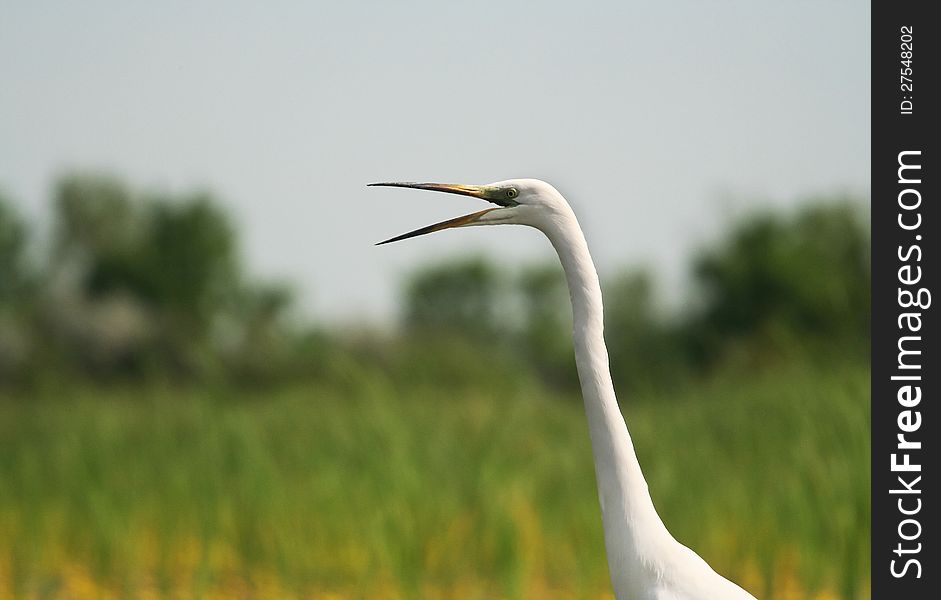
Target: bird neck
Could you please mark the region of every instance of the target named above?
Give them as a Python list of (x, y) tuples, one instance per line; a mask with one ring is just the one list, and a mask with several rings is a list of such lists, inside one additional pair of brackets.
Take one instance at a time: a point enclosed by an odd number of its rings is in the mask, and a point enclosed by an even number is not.
[(567, 281), (573, 309), (573, 333), (576, 362), (588, 421), (609, 561), (644, 561), (638, 554), (636, 540), (643, 540), (643, 547), (649, 547), (657, 539), (671, 539), (655, 510), (626, 424), (618, 405), (610, 373), (607, 349), (604, 340), (603, 306), (599, 279), (584, 236), (573, 213), (571, 222), (547, 235), (559, 255)]

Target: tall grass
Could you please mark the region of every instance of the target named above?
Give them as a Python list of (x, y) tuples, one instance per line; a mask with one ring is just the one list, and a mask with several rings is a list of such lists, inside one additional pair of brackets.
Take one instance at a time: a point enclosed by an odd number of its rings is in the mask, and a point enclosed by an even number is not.
[[(455, 392), (430, 386), (404, 388), (371, 376), (344, 389), (294, 388), (271, 393), (165, 389), (83, 390), (54, 397), (0, 398), (0, 598), (242, 597), (513, 598), (587, 598), (610, 597), (588, 436), (580, 399), (554, 396), (533, 388)], [(797, 366), (743, 380), (719, 378), (670, 397), (621, 398), (656, 505), (671, 531), (724, 573), (763, 598), (868, 598), (869, 552), (869, 377), (867, 367), (848, 366), (826, 372)]]

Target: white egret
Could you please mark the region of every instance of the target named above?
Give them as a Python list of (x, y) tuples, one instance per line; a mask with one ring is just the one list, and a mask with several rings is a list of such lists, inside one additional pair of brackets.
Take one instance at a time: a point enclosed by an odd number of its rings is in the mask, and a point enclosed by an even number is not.
[(699, 556), (671, 535), (655, 510), (625, 422), (619, 409), (609, 369), (608, 355), (603, 335), (603, 311), (600, 284), (583, 232), (571, 207), (556, 189), (543, 181), (531, 179), (515, 179), (484, 185), (463, 185), (428, 183), (378, 183), (370, 185), (413, 188), (465, 195), (488, 201), (498, 206), (422, 228), (379, 243), (384, 244), (454, 227), (505, 224), (528, 225), (543, 232), (556, 250), (564, 270), (572, 303), (574, 350), (591, 439), (609, 569), (617, 600), (741, 600), (754, 598), (740, 587), (719, 575)]

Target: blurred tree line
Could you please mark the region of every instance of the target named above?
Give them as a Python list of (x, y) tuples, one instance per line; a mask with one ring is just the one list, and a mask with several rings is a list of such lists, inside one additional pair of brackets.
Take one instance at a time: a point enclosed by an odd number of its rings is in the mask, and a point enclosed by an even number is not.
[[(292, 297), (286, 287), (247, 279), (239, 261), (236, 232), (227, 216), (208, 193), (183, 194), (135, 193), (117, 178), (76, 173), (59, 179), (54, 188), (52, 232), (40, 259), (29, 260), (29, 229), (8, 200), (0, 196), (0, 374), (14, 380), (62, 373), (96, 378), (139, 377), (162, 374), (185, 378), (214, 377), (229, 371), (270, 368), (287, 349), (289, 333), (284, 317)], [(266, 355), (265, 362), (249, 359), (255, 352)]]
[[(722, 237), (696, 254), (691, 264), (691, 302), (678, 308), (668, 308), (649, 270), (627, 270), (603, 279), (606, 337), (613, 376), (619, 389), (670, 385), (719, 369), (758, 369), (784, 361), (807, 360), (823, 364), (835, 360), (867, 360), (869, 348), (870, 291), (870, 240), (868, 224), (861, 212), (862, 206), (848, 197), (814, 201), (790, 215), (768, 212), (752, 214), (730, 224)], [(556, 262), (526, 267), (514, 277), (481, 257), (429, 267), (414, 274), (407, 288), (404, 322), (414, 331), (424, 331), (438, 337), (446, 331), (465, 339), (479, 339), (492, 359), (509, 351), (529, 365), (542, 380), (555, 386), (576, 387), (578, 383), (572, 351), (570, 305), (564, 277)]]
[[(304, 324), (292, 314), (292, 294), (286, 285), (254, 280), (244, 271), (233, 224), (208, 192), (177, 195), (136, 192), (114, 177), (76, 173), (59, 179), (54, 189), (52, 226), (44, 252), (36, 252), (30, 229), (10, 200), (0, 195), (0, 383), (31, 383), (50, 377), (77, 377), (104, 380), (138, 380), (162, 377), (175, 381), (206, 380), (271, 383), (303, 378), (340, 379), (370, 375), (434, 385), (470, 385), (489, 380), (536, 380), (560, 389), (578, 386), (571, 344), (569, 296), (556, 261), (511, 270), (481, 257), (431, 264), (410, 275), (402, 289), (400, 326), (393, 332), (373, 330), (351, 332)], [(604, 278), (606, 334), (615, 381), (620, 389), (679, 381), (720, 368), (756, 368), (781, 360), (852, 355), (864, 360), (868, 353), (870, 297), (869, 230), (862, 204), (850, 198), (829, 198), (810, 203), (792, 214), (769, 212), (742, 217), (694, 257), (691, 267), (691, 303), (668, 309), (651, 273), (639, 269)]]

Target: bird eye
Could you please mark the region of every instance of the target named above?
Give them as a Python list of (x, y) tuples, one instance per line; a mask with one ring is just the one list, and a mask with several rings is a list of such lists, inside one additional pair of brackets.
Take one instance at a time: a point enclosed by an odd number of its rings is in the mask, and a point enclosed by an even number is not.
[(516, 198), (519, 194), (518, 190), (514, 188), (508, 188), (506, 192), (507, 197), (513, 199), (511, 198)]

